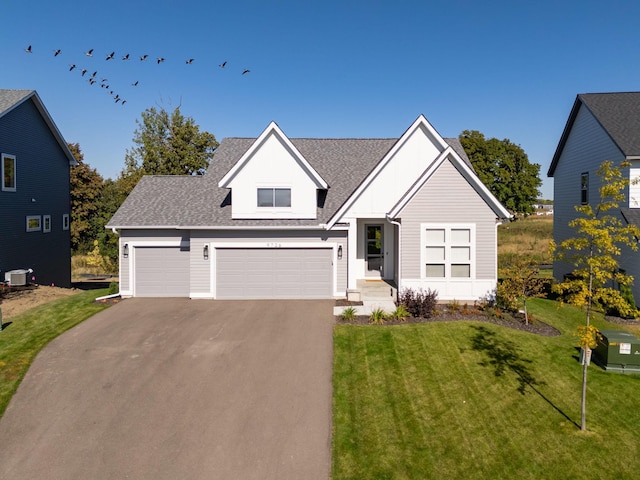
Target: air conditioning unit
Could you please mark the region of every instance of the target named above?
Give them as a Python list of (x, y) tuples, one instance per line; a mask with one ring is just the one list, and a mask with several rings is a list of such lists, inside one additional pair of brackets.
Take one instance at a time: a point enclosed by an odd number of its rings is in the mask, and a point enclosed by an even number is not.
[(11, 285), (18, 286), (22, 286), (27, 284), (27, 276), (30, 270), (22, 269), (14, 270), (5, 272), (5, 282), (7, 282)]

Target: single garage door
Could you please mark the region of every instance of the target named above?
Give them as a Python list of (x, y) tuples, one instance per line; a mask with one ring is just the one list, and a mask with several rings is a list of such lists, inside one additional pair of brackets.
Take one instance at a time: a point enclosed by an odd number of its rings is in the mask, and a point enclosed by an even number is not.
[(141, 297), (188, 297), (190, 289), (189, 278), (189, 249), (182, 247), (135, 247), (135, 285), (134, 296)]
[(216, 251), (216, 296), (220, 299), (238, 299), (242, 298), (263, 299), (299, 299), (332, 298), (333, 282), (332, 248), (276, 248), (270, 249), (256, 248), (228, 249), (219, 247)]

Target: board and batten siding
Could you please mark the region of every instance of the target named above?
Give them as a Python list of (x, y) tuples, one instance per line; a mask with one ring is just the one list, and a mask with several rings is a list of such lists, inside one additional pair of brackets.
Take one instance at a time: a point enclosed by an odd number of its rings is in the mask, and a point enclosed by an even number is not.
[(288, 243), (326, 243), (328, 249), (342, 245), (343, 251), (342, 259), (336, 259), (336, 278), (335, 293), (345, 294), (347, 285), (348, 244), (346, 231), (297, 231), (233, 230), (193, 230), (191, 238), (191, 297), (206, 297), (212, 295), (212, 279), (215, 274), (214, 255), (210, 248), (209, 260), (204, 260), (203, 255), (204, 245), (228, 243), (230, 245), (242, 243), (269, 244), (279, 244), (285, 249)]
[[(63, 215), (70, 214), (70, 169), (69, 160), (32, 100), (28, 100), (0, 118), (0, 153), (16, 156), (16, 192), (0, 191), (0, 223), (2, 230), (0, 237), (0, 271), (4, 281), (4, 271), (16, 269), (33, 268), (36, 283), (67, 287), (71, 286), (70, 230), (63, 230)], [(26, 216), (40, 216), (42, 226), (44, 214), (51, 217), (51, 232), (40, 231), (26, 232)]]
[[(599, 198), (600, 180), (596, 172), (603, 161), (610, 160), (617, 164), (624, 159), (624, 156), (590, 111), (583, 104), (579, 110), (574, 121), (573, 126), (567, 138), (554, 172), (554, 240), (557, 246), (564, 240), (575, 235), (574, 231), (568, 226), (569, 222), (577, 216), (574, 206), (581, 205), (581, 173), (589, 172), (588, 200), (593, 205)], [(566, 263), (555, 261), (553, 270), (554, 278), (561, 281), (565, 275), (573, 270), (572, 266)]]
[(494, 287), (497, 277), (497, 238), (496, 215), (451, 162), (447, 159), (403, 209), (399, 215), (402, 224), (401, 239), (401, 272), (403, 285), (430, 288), (428, 280), (421, 279), (422, 275), (421, 252), (422, 226), (426, 223), (449, 224), (475, 224), (475, 278), (465, 282), (455, 279), (462, 288), (458, 291), (439, 292), (439, 299), (472, 300), (464, 296), (485, 294)]

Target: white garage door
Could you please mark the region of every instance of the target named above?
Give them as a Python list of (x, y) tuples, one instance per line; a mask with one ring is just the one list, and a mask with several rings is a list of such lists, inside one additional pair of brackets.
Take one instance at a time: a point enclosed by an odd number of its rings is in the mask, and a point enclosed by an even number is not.
[(135, 247), (135, 283), (134, 296), (141, 297), (188, 297), (190, 289), (189, 280), (189, 249), (178, 247)]
[(333, 282), (332, 248), (275, 248), (271, 249), (251, 248), (234, 249), (220, 248), (216, 250), (216, 296), (220, 299), (237, 299), (241, 298), (264, 299), (299, 299), (332, 298)]

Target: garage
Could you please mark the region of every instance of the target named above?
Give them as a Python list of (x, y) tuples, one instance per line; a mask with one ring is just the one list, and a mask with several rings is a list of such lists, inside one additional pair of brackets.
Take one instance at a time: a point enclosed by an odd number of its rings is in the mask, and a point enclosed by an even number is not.
[(188, 297), (190, 292), (189, 257), (189, 247), (168, 247), (135, 247), (135, 281), (134, 295), (138, 297)]
[(312, 299), (331, 298), (333, 294), (333, 250), (329, 248), (216, 248), (216, 297), (220, 299), (239, 299), (243, 298), (260, 299)]

